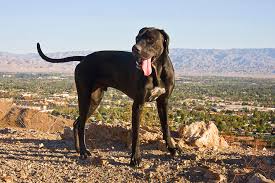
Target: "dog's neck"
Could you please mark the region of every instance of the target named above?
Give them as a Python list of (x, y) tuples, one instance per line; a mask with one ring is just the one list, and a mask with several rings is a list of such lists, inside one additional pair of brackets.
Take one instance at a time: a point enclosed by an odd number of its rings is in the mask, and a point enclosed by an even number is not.
[(166, 60), (167, 60), (166, 58), (168, 57), (168, 53), (165, 51), (163, 51), (163, 52), (160, 56), (156, 58), (155, 62), (152, 63), (152, 67), (153, 67), (158, 77), (160, 77), (162, 70), (162, 69), (164, 65)]

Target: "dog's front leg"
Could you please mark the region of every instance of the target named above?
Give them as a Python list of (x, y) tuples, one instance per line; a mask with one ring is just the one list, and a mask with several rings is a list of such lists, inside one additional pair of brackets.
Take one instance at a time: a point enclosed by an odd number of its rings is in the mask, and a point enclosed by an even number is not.
[(163, 134), (163, 139), (165, 140), (167, 149), (168, 149), (171, 155), (171, 156), (175, 156), (177, 151), (177, 149), (173, 143), (172, 143), (170, 131), (168, 121), (168, 97), (166, 97), (164, 96), (157, 99), (157, 107), (160, 120)]
[(140, 117), (142, 112), (143, 107), (143, 103), (141, 103), (134, 101), (132, 108), (132, 151), (130, 165), (133, 166), (139, 166), (139, 165), (141, 161), (140, 147), (139, 136), (140, 121)]

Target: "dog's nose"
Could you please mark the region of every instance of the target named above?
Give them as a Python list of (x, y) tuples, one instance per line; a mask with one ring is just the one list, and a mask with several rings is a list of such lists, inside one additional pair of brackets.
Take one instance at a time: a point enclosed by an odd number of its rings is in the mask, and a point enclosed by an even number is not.
[(140, 53), (141, 51), (141, 46), (137, 45), (134, 45), (132, 48), (132, 52), (136, 53)]

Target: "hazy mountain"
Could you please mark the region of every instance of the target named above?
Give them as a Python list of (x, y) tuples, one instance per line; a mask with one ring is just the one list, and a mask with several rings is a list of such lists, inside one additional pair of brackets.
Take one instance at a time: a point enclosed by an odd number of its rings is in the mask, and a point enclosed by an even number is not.
[[(47, 62), (41, 59), (39, 55), (35, 53), (21, 54), (17, 54), (2, 52), (0, 52), (0, 72), (48, 72), (73, 73), (75, 65), (79, 62), (74, 62), (55, 64)], [(47, 54), (47, 56), (55, 58), (60, 58), (75, 55), (86, 55), (90, 53), (91, 52), (84, 52), (86, 51), (80, 52), (73, 51), (71, 52), (63, 52), (51, 53)]]
[(243, 75), (250, 76), (262, 76), (275, 77), (275, 49), (271, 48), (265, 49), (228, 49), (224, 50), (218, 49), (171, 49), (170, 55), (173, 61), (176, 70), (178, 74), (182, 75), (186, 74), (205, 75), (230, 75), (239, 76)]
[[(176, 75), (214, 75), (247, 76), (258, 76), (275, 77), (275, 49), (271, 48), (264, 49), (224, 49), (226, 50), (218, 49), (170, 49), (170, 55), (176, 71)], [(2, 52), (0, 52), (0, 72), (56, 72), (73, 73), (75, 65), (79, 62), (64, 63), (60, 64), (53, 64), (43, 61), (36, 53), (24, 54), (17, 54)], [(75, 55), (86, 55), (92, 52), (90, 51), (84, 51), (82, 52), (60, 52), (47, 54), (51, 57), (58, 58)]]

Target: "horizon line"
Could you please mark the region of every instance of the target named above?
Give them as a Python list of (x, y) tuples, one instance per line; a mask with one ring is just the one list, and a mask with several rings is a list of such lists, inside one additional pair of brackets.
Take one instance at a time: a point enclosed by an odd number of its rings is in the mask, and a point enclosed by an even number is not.
[[(253, 47), (237, 48), (239, 47), (231, 48), (184, 48), (177, 47), (173, 48), (169, 48), (169, 50), (177, 49), (194, 50), (253, 50), (260, 49), (258, 50), (271, 49), (275, 49), (275, 47)], [(118, 49), (102, 49), (100, 50), (79, 50), (61, 51), (56, 51), (52, 52), (52, 51), (49, 52), (45, 51), (45, 53), (49, 54), (58, 53), (75, 52), (91, 52), (91, 53), (99, 51), (127, 51), (131, 52), (130, 50)], [(35, 54), (38, 52), (17, 52), (1, 51), (0, 49), (0, 53), (12, 54), (21, 55), (31, 54)]]

